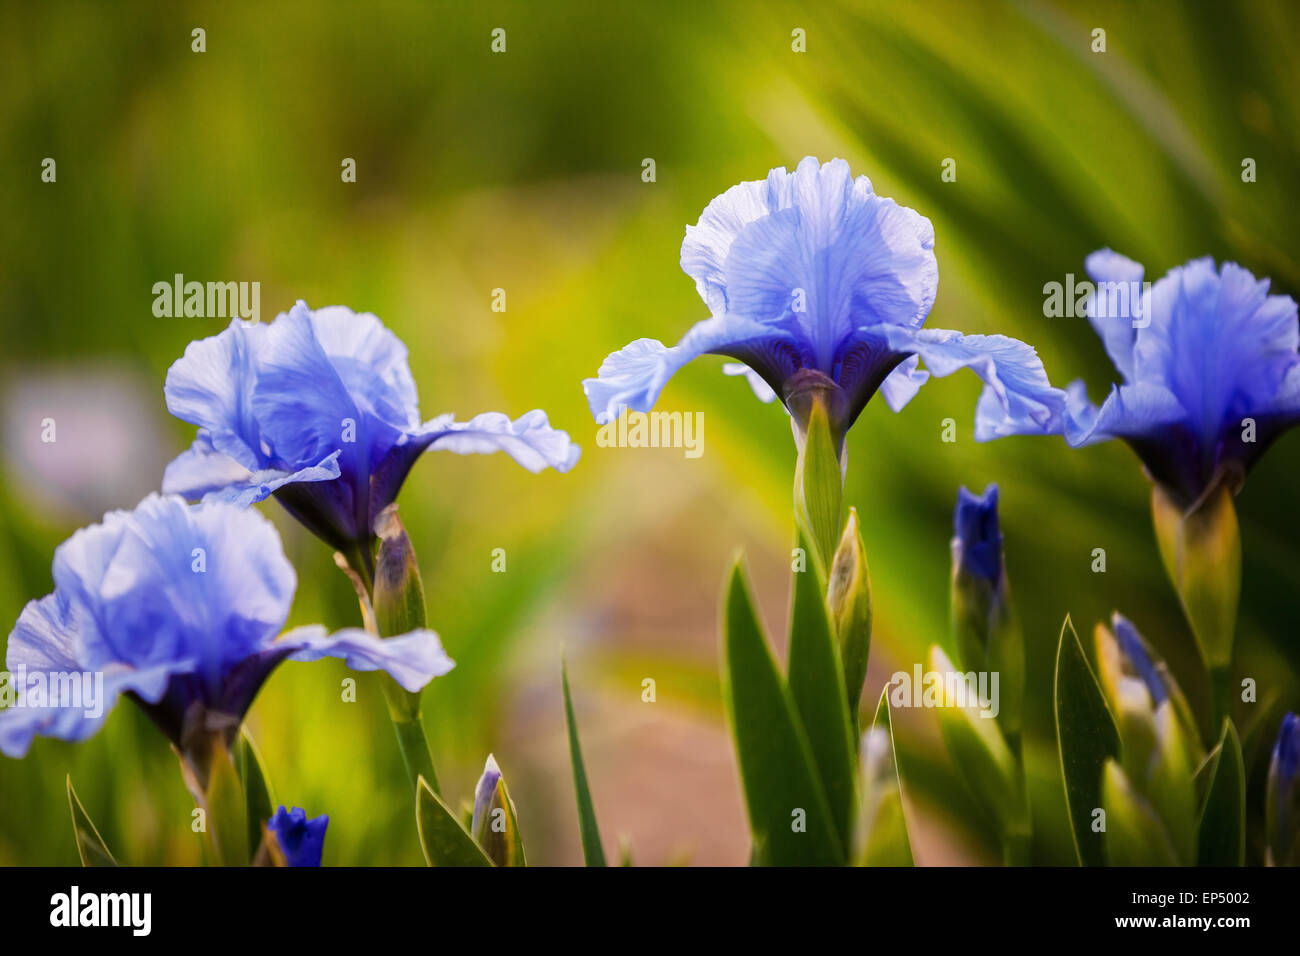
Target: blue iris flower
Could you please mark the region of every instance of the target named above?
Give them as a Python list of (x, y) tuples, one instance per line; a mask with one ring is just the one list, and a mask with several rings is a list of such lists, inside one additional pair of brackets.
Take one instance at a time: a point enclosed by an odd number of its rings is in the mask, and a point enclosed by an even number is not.
[(996, 589), (1001, 578), (1003, 563), (1002, 553), (1003, 537), (999, 529), (998, 510), (998, 486), (991, 483), (982, 496), (975, 496), (963, 486), (959, 488), (958, 499), (954, 514), (954, 529), (953, 550), (955, 564), (959, 572), (988, 582)]
[(290, 811), (281, 805), (266, 826), (274, 833), (290, 867), (320, 867), (322, 857), (323, 845), (329, 818), (325, 815), (308, 820), (305, 810), (296, 807)]
[(374, 316), (335, 306), (312, 311), (301, 301), (269, 325), (235, 321), (219, 335), (193, 342), (167, 372), (165, 391), (169, 411), (200, 428), (194, 444), (167, 467), (162, 490), (192, 498), (213, 498), (246, 506), (272, 495), (314, 534), (349, 556), (360, 550), (369, 571), (375, 517), (394, 500), (416, 459), (429, 448), (465, 454), (504, 451), (532, 473), (549, 466), (563, 472), (574, 466), (581, 452), (565, 432), (551, 428), (545, 412), (536, 409), (513, 421), (501, 413), (483, 413), (463, 423), (446, 414), (422, 423), (405, 345)]
[(1062, 397), (1050, 384), (1034, 349), (1015, 339), (922, 328), (935, 299), (939, 279), (930, 220), (875, 193), (867, 177), (853, 178), (847, 163), (838, 159), (823, 165), (809, 156), (792, 172), (774, 168), (764, 181), (742, 182), (711, 201), (696, 226), (687, 228), (680, 261), (712, 314), (671, 347), (643, 337), (607, 357), (595, 378), (583, 382), (592, 413), (600, 424), (615, 420), (625, 408), (648, 413), (671, 376), (702, 354), (718, 354), (738, 360), (724, 371), (746, 374), (761, 400), (782, 399), (800, 434), (816, 392), (826, 404), (839, 442), (877, 390), (894, 411), (901, 409), (931, 375), (944, 376), (960, 368), (971, 368), (987, 383), (976, 424), (977, 435), (996, 435), (1007, 421), (1050, 421), (1059, 416)]
[[(1173, 269), (1148, 288), (1143, 286), (1144, 267), (1107, 249), (1089, 255), (1085, 267), (1098, 288), (1089, 303), (1088, 315), (1122, 379), (1099, 408), (1090, 403), (1083, 381), (1073, 382), (1066, 391), (1066, 414), (1043, 429), (1042, 421), (1020, 419), (1008, 422), (1003, 434), (1059, 432), (1075, 447), (1115, 438), (1123, 439), (1135, 450), (1150, 477), (1186, 509), (1194, 505), (1222, 479), (1235, 491), (1254, 462), (1283, 431), (1300, 421), (1300, 334), (1296, 302), (1287, 295), (1269, 295), (1269, 279), (1259, 280), (1241, 266), (1200, 258)], [(1115, 308), (1127, 298), (1129, 309)]]
[(79, 531), (57, 548), (53, 562), (54, 592), (26, 605), (9, 637), (5, 661), (12, 680), (10, 705), (0, 712), (0, 751), (21, 758), (37, 735), (78, 742), (96, 733), (121, 694), (132, 696), (173, 743), (183, 749), (194, 733), (224, 731), (229, 744), (262, 685), (279, 662), (341, 657), (356, 671), (385, 670), (411, 692), (453, 668), (435, 633), (424, 629), (384, 641), (357, 628), (330, 634), (318, 624), (281, 633), (296, 589), (296, 577), (272, 524), (256, 512), (220, 501), (192, 507), (178, 497), (150, 495), (133, 511), (110, 512), (101, 523)]

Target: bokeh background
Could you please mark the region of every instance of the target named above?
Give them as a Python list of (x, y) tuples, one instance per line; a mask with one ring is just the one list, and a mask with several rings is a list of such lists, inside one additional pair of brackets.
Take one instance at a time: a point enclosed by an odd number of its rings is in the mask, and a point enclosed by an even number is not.
[[(580, 385), (609, 352), (642, 335), (673, 341), (706, 312), (677, 263), (683, 230), (718, 192), (809, 154), (844, 158), (878, 190), (934, 220), (941, 282), (930, 326), (1016, 335), (1036, 345), (1058, 384), (1083, 375), (1099, 400), (1114, 374), (1086, 320), (1043, 317), (1043, 283), (1079, 275), (1087, 252), (1107, 244), (1147, 264), (1150, 278), (1195, 255), (1237, 260), (1290, 295), (1300, 292), (1297, 205), (1300, 6), (1286, 2), (834, 2), (476, 3), (6, 4), (0, 16), (0, 470), (0, 641), (26, 601), (49, 592), (52, 548), (110, 507), (134, 506), (193, 435), (162, 406), (164, 372), (190, 340), (218, 332), (222, 319), (154, 318), (152, 283), (171, 279), (259, 281), (264, 321), (299, 299), (375, 312), (408, 343), (425, 414), (544, 409), (585, 448), (573, 473), (531, 476), (502, 456), (429, 455), (417, 465), (399, 501), (422, 563), (432, 620), (459, 666), (426, 693), (426, 715), (446, 793), (467, 798), (489, 751), (506, 772), (533, 863), (580, 862), (559, 687), (561, 651), (567, 654), (598, 817), (608, 848), (624, 841), (637, 863), (741, 864), (748, 856), (744, 815), (717, 680), (717, 599), (729, 555), (744, 548), (776, 644), (786, 615), (793, 449), (787, 417), (706, 358), (677, 375), (660, 408), (704, 412), (705, 451), (598, 448)], [(878, 613), (868, 695), (946, 638), (948, 546), (956, 488), (1000, 483), (1009, 572), (1029, 642), (1028, 750), (1040, 862), (1071, 860), (1053, 743), (1051, 677), (1057, 635), (1068, 612), (1081, 633), (1119, 607), (1148, 635), (1203, 711), (1204, 679), (1151, 537), (1146, 483), (1132, 454), (1118, 443), (1072, 452), (1057, 438), (974, 443), (975, 376), (933, 380), (901, 415), (874, 401), (850, 435), (847, 498), (862, 514)], [(331, 815), (326, 864), (419, 864), (401, 764), (377, 684), (362, 676), (357, 704), (340, 701), (341, 663), (282, 666), (250, 715), (279, 800)], [(196, 863), (200, 852), (174, 756), (134, 707), (124, 701), (98, 736), (79, 747), (41, 740), (23, 762), (0, 757), (0, 864), (75, 864), (64, 782), (69, 773), (111, 848), (124, 863)], [(1237, 670), (1259, 681), (1259, 703), (1241, 708), (1254, 798), (1281, 707), (1296, 707), (1300, 436), (1290, 435), (1265, 457), (1238, 500), (1246, 556)], [(915, 851), (922, 863), (994, 862), (997, 851), (942, 754), (932, 713), (896, 715)], [(301, 578), (292, 622), (356, 623), (355, 601), (327, 551), (267, 502)], [(57, 183), (40, 182), (42, 158), (57, 159)], [(507, 573), (491, 573), (491, 549), (506, 548)], [(42, 419), (57, 420), (57, 443), (40, 443)], [(340, 181), (343, 158), (356, 159), (357, 183)], [(492, 289), (507, 289), (507, 311), (490, 311)], [(495, 27), (507, 30), (507, 52), (489, 51)], [(193, 28), (206, 29), (206, 53), (191, 52)], [(947, 417), (958, 422), (958, 442), (939, 440)], [(1257, 182), (1241, 181), (1243, 158), (1257, 161)], [(1106, 53), (1091, 52), (1093, 28), (1106, 30)], [(793, 29), (806, 30), (807, 53), (791, 51)], [(1096, 547), (1108, 554), (1105, 574), (1090, 571)], [(642, 182), (642, 159), (656, 160), (656, 182)], [(645, 677), (656, 679), (657, 701), (642, 702)], [(957, 181), (941, 181), (944, 159), (956, 160)]]

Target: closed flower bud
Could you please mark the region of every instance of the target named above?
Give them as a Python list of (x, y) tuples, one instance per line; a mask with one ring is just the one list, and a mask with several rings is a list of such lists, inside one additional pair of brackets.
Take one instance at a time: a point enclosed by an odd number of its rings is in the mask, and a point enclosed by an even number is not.
[(268, 833), (273, 834), (287, 866), (294, 867), (320, 867), (322, 857), (323, 845), (329, 818), (324, 815), (310, 820), (303, 809), (294, 807), (291, 811), (281, 806), (267, 824)]
[[(1145, 825), (1161, 830), (1147, 841), (1148, 863), (1164, 863), (1168, 851), (1176, 862), (1190, 865), (1195, 862), (1197, 833), (1197, 800), (1194, 775), (1204, 756), (1190, 708), (1164, 662), (1154, 654), (1131, 622), (1116, 612), (1111, 629), (1099, 624), (1094, 634), (1101, 686), (1120, 732), (1121, 753), (1115, 779), (1123, 781), (1122, 788), (1113, 781), (1109, 792), (1115, 799), (1141, 806), (1130, 817), (1151, 816)], [(1129, 859), (1128, 851), (1118, 848), (1118, 838), (1107, 840), (1108, 853)], [(1138, 854), (1130, 862), (1142, 862)]]
[(1295, 713), (1288, 713), (1284, 718), (1273, 750), (1268, 776), (1266, 799), (1266, 822), (1269, 862), (1274, 865), (1285, 866), (1300, 865), (1300, 720)]
[(494, 757), (491, 753), (486, 760), (484, 771), (477, 784), (470, 830), (472, 836), (490, 860), (497, 866), (525, 866), (523, 847), (513, 802), (510, 797), (503, 777)]
[[(421, 576), (411, 542), (397, 514), (396, 504), (385, 507), (376, 521), (374, 530), (381, 543), (375, 569), (373, 608), (378, 632), (383, 637), (398, 635), (424, 627), (426, 616), (425, 600)], [(393, 719), (412, 720), (419, 717), (419, 694), (406, 691), (391, 681), (383, 681)]]
[(950, 613), (958, 655), (966, 670), (999, 672), (1003, 698), (999, 718), (1001, 726), (1010, 737), (1019, 734), (1025, 672), (1023, 639), (1010, 601), (998, 515), (998, 487), (990, 484), (982, 496), (974, 496), (964, 487), (960, 488), (954, 515), (954, 536), (951, 543), (952, 561)]

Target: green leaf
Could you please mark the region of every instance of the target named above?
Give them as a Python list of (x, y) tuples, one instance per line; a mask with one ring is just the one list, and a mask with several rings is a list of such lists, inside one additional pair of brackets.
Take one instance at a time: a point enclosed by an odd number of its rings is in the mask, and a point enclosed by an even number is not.
[(420, 842), (427, 864), (432, 867), (479, 866), (492, 866), (491, 862), (461, 823), (429, 786), (422, 776), (417, 783), (416, 816)]
[(248, 847), (256, 849), (262, 842), (264, 828), (273, 815), (276, 804), (269, 783), (261, 755), (245, 728), (236, 744), (236, 765), (245, 800)]
[(903, 807), (901, 779), (899, 774), (886, 686), (880, 697), (873, 724), (862, 746), (862, 809), (858, 823), (858, 835), (855, 865), (909, 867), (914, 865)]
[(829, 417), (824, 401), (816, 400), (812, 404), (803, 442), (800, 446), (795, 479), (795, 517), (810, 529), (824, 567), (830, 566), (839, 537), (843, 489), (843, 476), (831, 432)]
[(1094, 810), (1100, 807), (1103, 770), (1107, 760), (1119, 757), (1119, 735), (1097, 680), (1067, 614), (1060, 633), (1055, 672), (1055, 713), (1059, 758), (1072, 834), (1080, 865), (1103, 866), (1105, 861), (1101, 837), (1092, 828)]
[(585, 864), (590, 867), (603, 867), (607, 865), (596, 820), (594, 806), (590, 792), (580, 745), (567, 674), (567, 666), (562, 659), (562, 684), (570, 753), (576, 797), (580, 832)]
[(1245, 776), (1242, 749), (1234, 726), (1230, 720), (1225, 720), (1218, 745), (1207, 759), (1205, 765), (1208, 782), (1208, 790), (1200, 813), (1197, 863), (1202, 866), (1243, 866), (1245, 858)]
[[(843, 670), (825, 599), (827, 591), (820, 560), (813, 558), (802, 571), (793, 572), (790, 626), (788, 682), (792, 698), (807, 735), (815, 763), (841, 845), (847, 847), (851, 842), (855, 799), (855, 742), (850, 726)], [(800, 547), (807, 551), (809, 542), (802, 530), (798, 539)]]
[(752, 860), (769, 865), (839, 865), (845, 861), (844, 848), (836, 832), (826, 795), (818, 778), (812, 752), (790, 692), (780, 674), (758, 622), (739, 559), (730, 575), (725, 601), (723, 629), (723, 694), (735, 741), (741, 780), (755, 844)]
[(66, 786), (78, 852), (83, 867), (118, 867), (117, 862), (107, 848), (94, 823), (86, 812), (77, 795), (68, 774)]

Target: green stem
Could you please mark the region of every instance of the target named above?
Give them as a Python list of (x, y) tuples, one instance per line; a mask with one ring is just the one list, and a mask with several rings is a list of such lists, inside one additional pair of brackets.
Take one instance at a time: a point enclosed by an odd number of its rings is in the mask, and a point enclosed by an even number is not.
[(413, 792), (418, 785), (418, 779), (422, 776), (436, 795), (441, 795), (419, 707), (418, 697), (404, 690), (389, 675), (382, 675), (382, 681), (390, 715)]
[(1002, 835), (1003, 866), (1030, 866), (1032, 859), (1032, 817), (1030, 812), (1021, 741), (1019, 734), (1006, 735), (1006, 741), (1015, 761), (1015, 804), (1011, 809), (1009, 821)]
[(1018, 831), (1005, 833), (1002, 842), (1003, 865), (1009, 867), (1022, 867), (1031, 865), (1031, 834), (1027, 832)]
[(1231, 717), (1233, 710), (1233, 697), (1234, 689), (1231, 665), (1210, 666), (1208, 673), (1212, 722), (1210, 728), (1209, 740), (1213, 741), (1217, 740), (1225, 718)]

